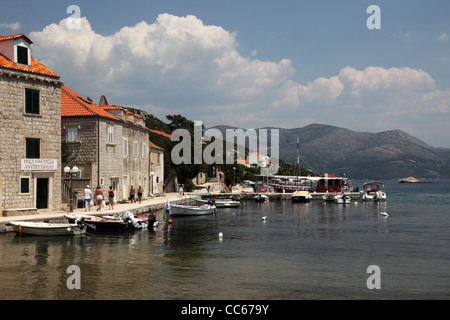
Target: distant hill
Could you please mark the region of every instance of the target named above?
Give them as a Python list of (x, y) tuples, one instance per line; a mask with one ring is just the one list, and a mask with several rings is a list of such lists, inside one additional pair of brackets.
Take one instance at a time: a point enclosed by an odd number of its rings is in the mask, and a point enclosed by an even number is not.
[[(323, 171), (341, 176), (345, 174), (348, 178), (386, 179), (407, 177), (411, 176), (423, 178), (450, 178), (450, 152), (430, 146), (424, 142), (400, 130), (383, 131), (378, 133), (358, 132), (334, 126), (318, 124), (312, 124), (304, 127), (292, 129), (274, 128), (260, 128), (264, 129), (279, 129), (280, 158), (286, 162), (296, 163), (296, 151), (297, 137), (299, 138), (301, 166), (307, 169), (313, 169), (317, 172)], [(225, 139), (225, 129), (235, 129), (235, 127), (222, 125), (213, 127), (222, 131)]]

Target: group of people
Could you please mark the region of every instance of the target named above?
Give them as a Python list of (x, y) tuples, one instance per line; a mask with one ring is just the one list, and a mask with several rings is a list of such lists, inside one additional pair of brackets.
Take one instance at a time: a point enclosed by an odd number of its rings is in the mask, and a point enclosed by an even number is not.
[[(103, 201), (105, 198), (102, 190), (100, 186), (97, 186), (93, 196), (97, 206), (97, 211), (100, 211), (102, 206)], [(90, 205), (92, 198), (92, 192), (88, 184), (84, 191), (84, 205), (85, 211), (90, 211)], [(112, 186), (109, 186), (108, 195), (108, 201), (109, 209), (112, 210), (114, 209), (114, 200), (115, 194)], [(135, 196), (136, 192), (135, 188), (131, 185), (130, 191), (130, 195), (129, 199), (131, 203), (136, 203)], [(139, 186), (137, 194), (139, 203), (142, 201), (143, 190), (141, 186)]]

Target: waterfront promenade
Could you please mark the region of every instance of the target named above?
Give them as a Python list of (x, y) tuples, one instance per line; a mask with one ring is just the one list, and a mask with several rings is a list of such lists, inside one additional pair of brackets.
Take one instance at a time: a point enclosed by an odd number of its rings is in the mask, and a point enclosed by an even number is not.
[(185, 201), (185, 198), (180, 198), (178, 193), (166, 193), (165, 196), (145, 199), (140, 203), (116, 203), (113, 210), (109, 210), (109, 206), (107, 205), (97, 212), (97, 206), (91, 206), (90, 211), (87, 211), (83, 208), (76, 208), (75, 205), (71, 214), (68, 209), (67, 211), (41, 212), (37, 214), (28, 215), (10, 216), (4, 217), (0, 215), (0, 233), (5, 232), (9, 232), (11, 228), (7, 225), (12, 221), (41, 221), (48, 220), (53, 222), (60, 221), (66, 222), (64, 216), (65, 214), (84, 215), (109, 215), (120, 214), (126, 211), (131, 211), (133, 214), (138, 215), (148, 212), (163, 209), (168, 200), (172, 203), (176, 203), (181, 201)]

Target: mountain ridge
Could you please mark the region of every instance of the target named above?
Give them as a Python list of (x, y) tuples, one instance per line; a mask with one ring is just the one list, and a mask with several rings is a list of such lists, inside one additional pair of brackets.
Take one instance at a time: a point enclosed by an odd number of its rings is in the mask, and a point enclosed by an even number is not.
[[(446, 150), (432, 147), (423, 141), (399, 129), (390, 130), (373, 133), (369, 132), (359, 132), (336, 126), (314, 123), (304, 127), (288, 129), (275, 127), (266, 127), (255, 129), (279, 129), (280, 159), (292, 163), (296, 163), (296, 151), (297, 137), (299, 138), (301, 166), (307, 169), (313, 169), (317, 172), (321, 171), (343, 175), (353, 178), (386, 179), (400, 178), (411, 176), (426, 178), (450, 178), (450, 153)], [(236, 127), (225, 125), (211, 127), (221, 131), (224, 137), (227, 129), (239, 129)], [(268, 135), (268, 144), (270, 140)]]

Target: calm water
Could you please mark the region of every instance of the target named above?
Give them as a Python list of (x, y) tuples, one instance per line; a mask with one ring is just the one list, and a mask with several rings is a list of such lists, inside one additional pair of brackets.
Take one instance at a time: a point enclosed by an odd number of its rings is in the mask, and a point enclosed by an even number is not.
[[(190, 300), (229, 299), (261, 300), (276, 299), (450, 299), (450, 181), (439, 181), (428, 184), (398, 184), (392, 181), (386, 181), (388, 201), (382, 204), (355, 202), (346, 206), (318, 201), (307, 204), (293, 204), (288, 201), (274, 201), (267, 204), (258, 204), (248, 200), (245, 206), (236, 209), (219, 209), (217, 215), (198, 218), (173, 218), (173, 226), (162, 223), (156, 231), (145, 230), (131, 234), (70, 237), (19, 237), (13, 234), (0, 234), (0, 299), (186, 299)], [(375, 264), (381, 269), (381, 289), (368, 290), (366, 283), (368, 276), (367, 267)], [(68, 290), (66, 281), (71, 274), (65, 273), (70, 265), (78, 265), (81, 272), (81, 289)], [(164, 212), (159, 212), (160, 221), (167, 221)], [(379, 214), (385, 211), (390, 215), (386, 218)], [(220, 232), (224, 234), (221, 241), (218, 236)], [(261, 216), (268, 216), (264, 222)]]

